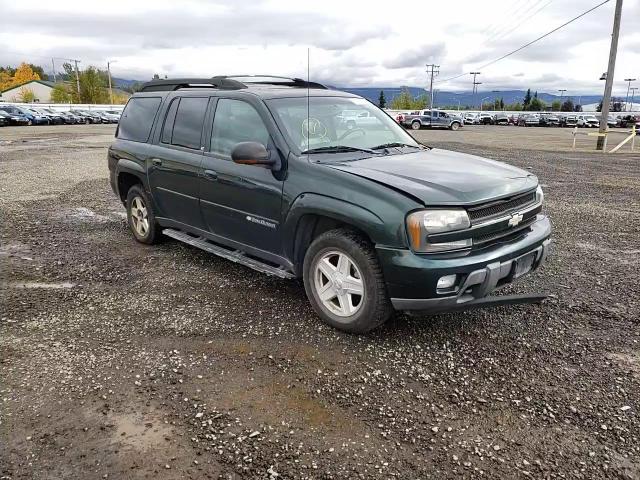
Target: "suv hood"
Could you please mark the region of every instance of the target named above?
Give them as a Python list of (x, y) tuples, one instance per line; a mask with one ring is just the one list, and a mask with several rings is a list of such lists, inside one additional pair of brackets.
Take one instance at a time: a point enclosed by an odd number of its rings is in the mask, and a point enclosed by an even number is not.
[(409, 154), (374, 157), (347, 163), (324, 165), (387, 185), (420, 200), (425, 206), (442, 204), (451, 205), (474, 204), (527, 191), (536, 187), (538, 183), (536, 176), (524, 170), (499, 162), (476, 156), (436, 148), (429, 150)]

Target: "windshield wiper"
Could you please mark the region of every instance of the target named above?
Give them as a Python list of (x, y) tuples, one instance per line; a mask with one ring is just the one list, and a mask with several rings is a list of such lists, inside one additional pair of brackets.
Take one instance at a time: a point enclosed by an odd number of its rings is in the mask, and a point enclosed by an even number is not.
[(400, 147), (404, 147), (421, 148), (420, 145), (413, 145), (405, 143), (397, 142), (390, 142), (392, 143), (387, 143), (372, 147), (372, 150), (384, 149), (389, 148)]
[(303, 151), (302, 154), (328, 153), (335, 153), (358, 152), (364, 152), (374, 154), (381, 154), (371, 149), (354, 147), (348, 146), (339, 145), (337, 146), (327, 146), (314, 148)]

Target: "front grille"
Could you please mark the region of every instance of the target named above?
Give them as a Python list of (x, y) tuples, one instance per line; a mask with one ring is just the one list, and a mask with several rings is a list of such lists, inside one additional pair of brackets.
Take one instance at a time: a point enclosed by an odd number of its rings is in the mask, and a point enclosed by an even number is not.
[(468, 213), (472, 224), (477, 224), (494, 217), (502, 216), (534, 203), (536, 198), (535, 190), (525, 194), (500, 200), (469, 208)]
[(536, 220), (536, 216), (534, 215), (527, 219), (515, 228), (509, 228), (479, 236), (473, 237), (473, 243), (474, 247), (483, 248), (498, 242), (504, 242), (512, 240), (525, 232)]

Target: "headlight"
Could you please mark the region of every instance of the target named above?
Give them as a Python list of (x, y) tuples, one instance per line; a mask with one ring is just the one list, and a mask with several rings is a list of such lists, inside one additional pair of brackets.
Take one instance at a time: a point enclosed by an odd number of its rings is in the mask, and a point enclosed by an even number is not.
[(413, 212), (407, 218), (407, 229), (412, 249), (417, 252), (430, 253), (434, 253), (471, 247), (472, 243), (471, 239), (458, 240), (449, 242), (442, 242), (432, 243), (428, 241), (428, 234), (434, 234), (462, 230), (470, 227), (470, 221), (466, 210), (462, 209), (436, 209)]
[(542, 189), (541, 186), (538, 186), (536, 192), (536, 203), (538, 203), (542, 204), (544, 200), (544, 194)]

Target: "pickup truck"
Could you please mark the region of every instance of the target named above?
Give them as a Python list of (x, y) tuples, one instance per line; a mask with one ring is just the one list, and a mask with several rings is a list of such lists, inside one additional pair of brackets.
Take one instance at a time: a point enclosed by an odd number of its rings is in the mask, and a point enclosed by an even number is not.
[(403, 126), (408, 127), (414, 130), (418, 130), (423, 127), (438, 128), (447, 128), (455, 131), (463, 126), (463, 122), (462, 118), (439, 110), (424, 110), (422, 111), (413, 112), (409, 115), (405, 115), (402, 122)]

